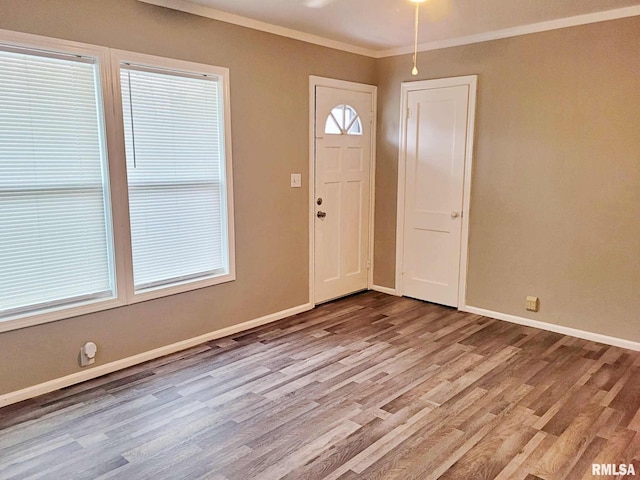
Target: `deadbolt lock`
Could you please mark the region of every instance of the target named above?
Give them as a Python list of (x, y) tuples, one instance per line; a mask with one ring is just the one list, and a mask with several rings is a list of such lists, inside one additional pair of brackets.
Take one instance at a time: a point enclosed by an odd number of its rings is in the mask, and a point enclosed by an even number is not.
[(318, 204), (316, 205), (322, 205), (323, 201), (323, 199), (322, 198), (318, 198), (316, 203)]

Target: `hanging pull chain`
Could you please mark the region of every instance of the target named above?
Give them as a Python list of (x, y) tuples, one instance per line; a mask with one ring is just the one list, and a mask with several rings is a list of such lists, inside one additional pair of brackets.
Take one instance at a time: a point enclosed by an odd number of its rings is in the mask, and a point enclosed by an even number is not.
[(415, 19), (414, 36), (414, 47), (413, 64), (412, 75), (414, 76), (418, 75), (417, 62), (418, 39), (419, 19), (419, 3), (416, 3)]

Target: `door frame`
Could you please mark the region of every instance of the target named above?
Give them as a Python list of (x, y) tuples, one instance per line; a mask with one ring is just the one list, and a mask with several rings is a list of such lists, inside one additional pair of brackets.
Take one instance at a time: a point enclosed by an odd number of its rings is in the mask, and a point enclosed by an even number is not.
[(406, 149), (408, 114), (408, 97), (410, 92), (430, 89), (451, 87), (465, 85), (469, 87), (467, 118), (467, 127), (463, 189), (463, 206), (460, 257), (460, 265), (458, 279), (458, 309), (465, 307), (466, 293), (469, 229), (471, 184), (472, 176), (472, 166), (474, 147), (474, 133), (477, 87), (477, 75), (408, 82), (401, 82), (401, 97), (398, 168), (396, 240), (396, 294), (403, 296), (403, 282), (404, 238), (405, 190), (407, 153)]
[(372, 85), (358, 83), (310, 75), (309, 80), (309, 218), (309, 302), (314, 308), (316, 304), (315, 297), (315, 214), (316, 210), (315, 199), (315, 160), (316, 147), (315, 122), (316, 111), (315, 104), (316, 86), (330, 87), (357, 92), (372, 93), (371, 151), (370, 166), (369, 224), (368, 239), (369, 250), (367, 261), (368, 270), (367, 275), (367, 288), (371, 289), (373, 282), (373, 257), (374, 235), (375, 179), (377, 100), (377, 87)]

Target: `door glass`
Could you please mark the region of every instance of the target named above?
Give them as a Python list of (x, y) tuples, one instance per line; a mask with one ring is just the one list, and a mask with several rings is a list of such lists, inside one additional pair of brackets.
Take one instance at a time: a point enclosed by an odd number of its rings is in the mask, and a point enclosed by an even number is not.
[(333, 108), (326, 120), (325, 127), (325, 134), (346, 135), (363, 135), (362, 123), (355, 109), (348, 105), (342, 104)]

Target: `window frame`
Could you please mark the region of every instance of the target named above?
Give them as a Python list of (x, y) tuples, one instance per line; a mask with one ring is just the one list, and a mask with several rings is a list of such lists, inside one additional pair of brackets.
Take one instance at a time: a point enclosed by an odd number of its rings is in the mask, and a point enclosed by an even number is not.
[(47, 307), (38, 310), (16, 313), (0, 320), (0, 333), (86, 314), (122, 306), (126, 304), (124, 279), (119, 274), (123, 269), (122, 243), (114, 227), (117, 221), (115, 217), (114, 178), (117, 173), (111, 147), (113, 140), (113, 129), (114, 119), (112, 109), (107, 107), (112, 103), (112, 90), (110, 86), (110, 61), (108, 48), (75, 42), (4, 30), (0, 30), (0, 47), (11, 47), (50, 54), (74, 55), (93, 58), (99, 83), (97, 103), (102, 117), (101, 142), (106, 163), (108, 177), (104, 184), (105, 196), (108, 201), (107, 229), (111, 237), (109, 242), (112, 246), (112, 267), (114, 274), (114, 295), (103, 298), (96, 298), (73, 303)]
[[(211, 286), (236, 280), (235, 267), (235, 238), (233, 196), (230, 105), (229, 68), (209, 65), (145, 54), (113, 49), (110, 51), (111, 61), (111, 76), (113, 83), (113, 96), (115, 100), (113, 107), (117, 121), (117, 146), (124, 171), (122, 182), (124, 186), (123, 193), (127, 205), (126, 216), (121, 224), (122, 232), (125, 238), (126, 258), (125, 270), (127, 303), (131, 304)], [(215, 76), (219, 80), (222, 99), (222, 106), (223, 152), (225, 157), (224, 166), (225, 172), (224, 179), (226, 195), (226, 234), (228, 269), (226, 273), (202, 278), (190, 279), (180, 282), (146, 289), (136, 292), (134, 284), (130, 220), (124, 137), (124, 126), (121, 96), (122, 89), (120, 79), (121, 64), (129, 63), (141, 67), (170, 72)]]
[[(106, 159), (107, 178), (104, 185), (110, 211), (106, 219), (112, 247), (112, 269), (114, 273), (114, 295), (20, 313), (0, 319), (0, 333), (75, 317), (232, 281), (236, 279), (235, 254), (235, 234), (231, 140), (229, 68), (220, 67), (119, 50), (77, 42), (0, 29), (0, 47), (17, 48), (53, 54), (74, 55), (93, 58), (97, 70), (98, 94), (97, 102), (102, 116), (101, 142)], [(136, 293), (134, 289), (126, 162), (124, 140), (124, 128), (120, 84), (120, 62), (131, 63), (180, 72), (214, 75), (220, 80), (222, 100), (224, 156), (227, 224), (227, 243), (228, 273), (203, 279), (189, 280)]]

